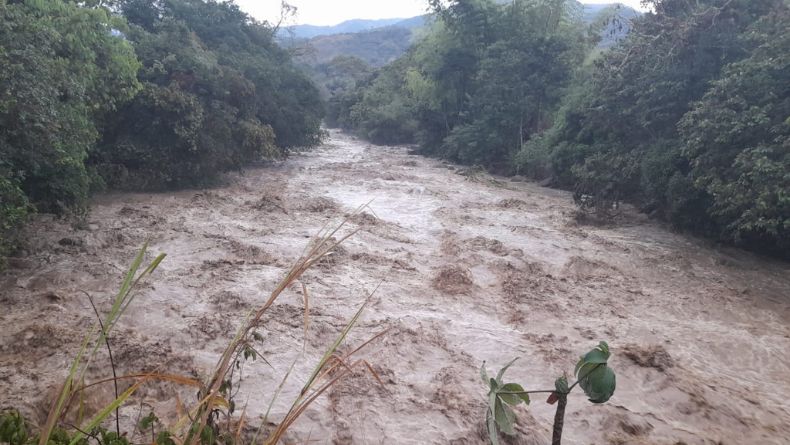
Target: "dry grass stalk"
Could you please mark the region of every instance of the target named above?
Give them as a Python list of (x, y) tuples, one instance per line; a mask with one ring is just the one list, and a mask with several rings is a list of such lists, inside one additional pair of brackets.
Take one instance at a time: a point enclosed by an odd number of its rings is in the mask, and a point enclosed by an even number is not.
[[(210, 428), (210, 415), (217, 409), (230, 410), (231, 401), (223, 397), (221, 387), (231, 373), (233, 366), (252, 342), (256, 329), (260, 328), (264, 316), (284, 291), (297, 281), (311, 267), (358, 231), (353, 229), (338, 240), (337, 236), (349, 220), (356, 217), (367, 208), (367, 204), (360, 207), (333, 229), (326, 224), (261, 306), (249, 314), (245, 322), (223, 352), (206, 384), (191, 378), (163, 373), (147, 373), (124, 375), (85, 384), (85, 372), (100, 347), (134, 298), (137, 286), (156, 269), (165, 256), (160, 255), (138, 275), (147, 247), (143, 247), (132, 264), (104, 323), (98, 323), (89, 330), (62, 386), (59, 396), (53, 404), (46, 423), (41, 431), (39, 445), (46, 445), (52, 433), (76, 399), (82, 399), (85, 391), (98, 385), (127, 380), (133, 381), (132, 385), (79, 429), (72, 440), (73, 445), (85, 437), (84, 431), (90, 431), (99, 425), (121, 406), (144, 384), (156, 381), (165, 381), (199, 388), (199, 402), (191, 409), (186, 409), (179, 403), (180, 418), (169, 430), (171, 439), (178, 445), (197, 445), (205, 428)], [(338, 357), (337, 350), (358, 320), (376, 290), (374, 290), (323, 356), (283, 419), (269, 436), (263, 440), (263, 444), (276, 444), (305, 410), (328, 389), (363, 365), (380, 381), (370, 364), (363, 360), (352, 360), (355, 354), (386, 333), (381, 332), (347, 354)], [(252, 443), (256, 443), (274, 404), (295, 366), (294, 362), (275, 391), (269, 408)], [(305, 285), (301, 282), (304, 301), (304, 329), (306, 338), (309, 325), (309, 294)], [(246, 420), (246, 405), (234, 430), (235, 443), (242, 444), (242, 429)]]

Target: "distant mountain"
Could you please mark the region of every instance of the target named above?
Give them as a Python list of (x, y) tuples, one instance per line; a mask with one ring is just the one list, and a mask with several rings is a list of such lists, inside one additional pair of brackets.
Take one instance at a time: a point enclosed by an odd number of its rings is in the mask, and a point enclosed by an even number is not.
[(406, 29), (414, 29), (424, 26), (427, 16), (416, 16), (418, 17), (406, 18), (380, 19), (373, 20), (359, 19), (348, 20), (332, 26), (298, 25), (286, 27), (280, 32), (280, 37), (291, 37), (295, 39), (310, 39), (319, 36), (323, 36), (340, 34), (357, 33), (393, 26)]
[(284, 43), (286, 47), (299, 47), (301, 54), (297, 57), (300, 62), (310, 66), (315, 66), (326, 63), (339, 56), (349, 56), (357, 58), (374, 67), (379, 67), (391, 62), (403, 55), (413, 42), (413, 30), (398, 26), (390, 26), (362, 32), (326, 35), (316, 36), (308, 40), (304, 39)]
[[(375, 67), (384, 65), (398, 58), (411, 46), (418, 30), (431, 20), (430, 14), (405, 19), (351, 20), (332, 26), (298, 25), (284, 28), (279, 34), (279, 39), (285, 46), (299, 49), (301, 63), (314, 67), (328, 62), (338, 56), (350, 56), (358, 58)], [(593, 25), (600, 29), (601, 41), (599, 46), (603, 48), (610, 47), (630, 32), (631, 21), (641, 15), (638, 11), (617, 2), (607, 4), (581, 4), (583, 21), (588, 25)], [(510, 0), (496, 0), (504, 3)]]

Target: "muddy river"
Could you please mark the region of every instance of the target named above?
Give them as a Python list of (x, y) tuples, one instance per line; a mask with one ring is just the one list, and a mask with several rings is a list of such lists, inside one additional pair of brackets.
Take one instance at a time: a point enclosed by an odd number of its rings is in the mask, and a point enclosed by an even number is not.
[[(249, 310), (262, 302), (318, 230), (370, 201), (370, 210), (348, 224), (360, 231), (302, 278), (310, 293), (310, 327), (304, 339), (302, 286), (289, 289), (266, 318), (260, 350), (270, 365), (259, 360), (245, 366), (239, 402), (253, 418), (265, 412), (275, 388), (294, 361), (298, 363), (271, 417), (281, 416), (320, 356), (372, 289), (381, 285), (348, 342), (352, 346), (389, 327), (389, 333), (362, 353), (382, 382), (363, 371), (333, 387), (294, 425), (288, 443), (351, 444), (485, 444), (485, 389), (478, 376), (483, 360), (492, 370), (519, 356), (507, 378), (537, 390), (552, 386), (556, 376), (572, 371), (578, 356), (604, 339), (610, 344), (618, 389), (609, 403), (593, 407), (580, 392), (570, 396), (564, 442), (576, 444), (788, 444), (790, 433), (790, 265), (677, 234), (633, 212), (609, 227), (578, 224), (569, 193), (471, 172), (437, 160), (411, 155), (406, 147), (376, 147), (335, 131), (325, 145), (279, 163), (227, 176), (224, 185), (212, 189), (156, 194), (111, 194), (98, 197), (86, 222), (76, 225), (40, 215), (30, 228), (26, 257), (15, 259), (0, 279), (0, 408), (16, 406), (36, 422), (43, 418), (49, 400), (93, 315), (86, 292), (105, 310), (137, 249), (149, 239), (152, 253), (167, 252), (167, 259), (143, 288), (111, 340), (120, 372), (163, 371), (204, 377)], [(178, 402), (192, 403), (195, 392), (164, 385), (146, 388), (122, 413), (125, 422), (153, 409), (164, 419), (173, 418)], [(536, 396), (529, 408), (517, 408), (519, 436), (510, 443), (548, 444), (554, 408)], [(102, 358), (92, 365), (92, 376), (107, 376), (108, 368)], [(102, 388), (90, 396), (96, 405), (107, 398), (112, 388)]]

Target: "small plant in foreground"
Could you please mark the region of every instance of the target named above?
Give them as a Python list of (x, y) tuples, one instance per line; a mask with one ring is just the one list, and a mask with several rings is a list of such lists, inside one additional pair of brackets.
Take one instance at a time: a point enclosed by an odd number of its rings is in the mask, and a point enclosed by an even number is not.
[(591, 402), (597, 404), (606, 403), (614, 393), (616, 385), (615, 373), (607, 364), (610, 354), (608, 344), (602, 341), (596, 347), (580, 358), (575, 368), (576, 382), (569, 386), (567, 376), (562, 376), (557, 379), (553, 390), (541, 390), (527, 391), (518, 383), (504, 383), (504, 373), (513, 365), (517, 359), (512, 360), (498, 372), (496, 378), (489, 378), (484, 362), (481, 368), (481, 379), (489, 387), (486, 425), (492, 445), (499, 445), (499, 432), (509, 435), (514, 435), (515, 413), (512, 408), (522, 403), (530, 404), (530, 394), (549, 393), (548, 404), (557, 404), (553, 430), (552, 445), (560, 445), (568, 396), (576, 386), (580, 386)]

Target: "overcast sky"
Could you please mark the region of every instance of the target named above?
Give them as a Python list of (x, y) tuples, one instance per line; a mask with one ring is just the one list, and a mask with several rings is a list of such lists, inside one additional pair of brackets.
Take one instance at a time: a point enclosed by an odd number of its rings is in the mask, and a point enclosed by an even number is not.
[[(290, 3), (298, 8), (298, 16), (288, 24), (334, 25), (343, 21), (356, 18), (370, 19), (385, 18), (407, 18), (425, 13), (427, 8), (427, 0), (289, 0)], [(280, 0), (235, 0), (243, 10), (260, 20), (276, 21), (279, 16)], [(637, 9), (641, 9), (639, 0), (618, 0)], [(580, 0), (584, 3), (608, 3), (604, 0)]]

